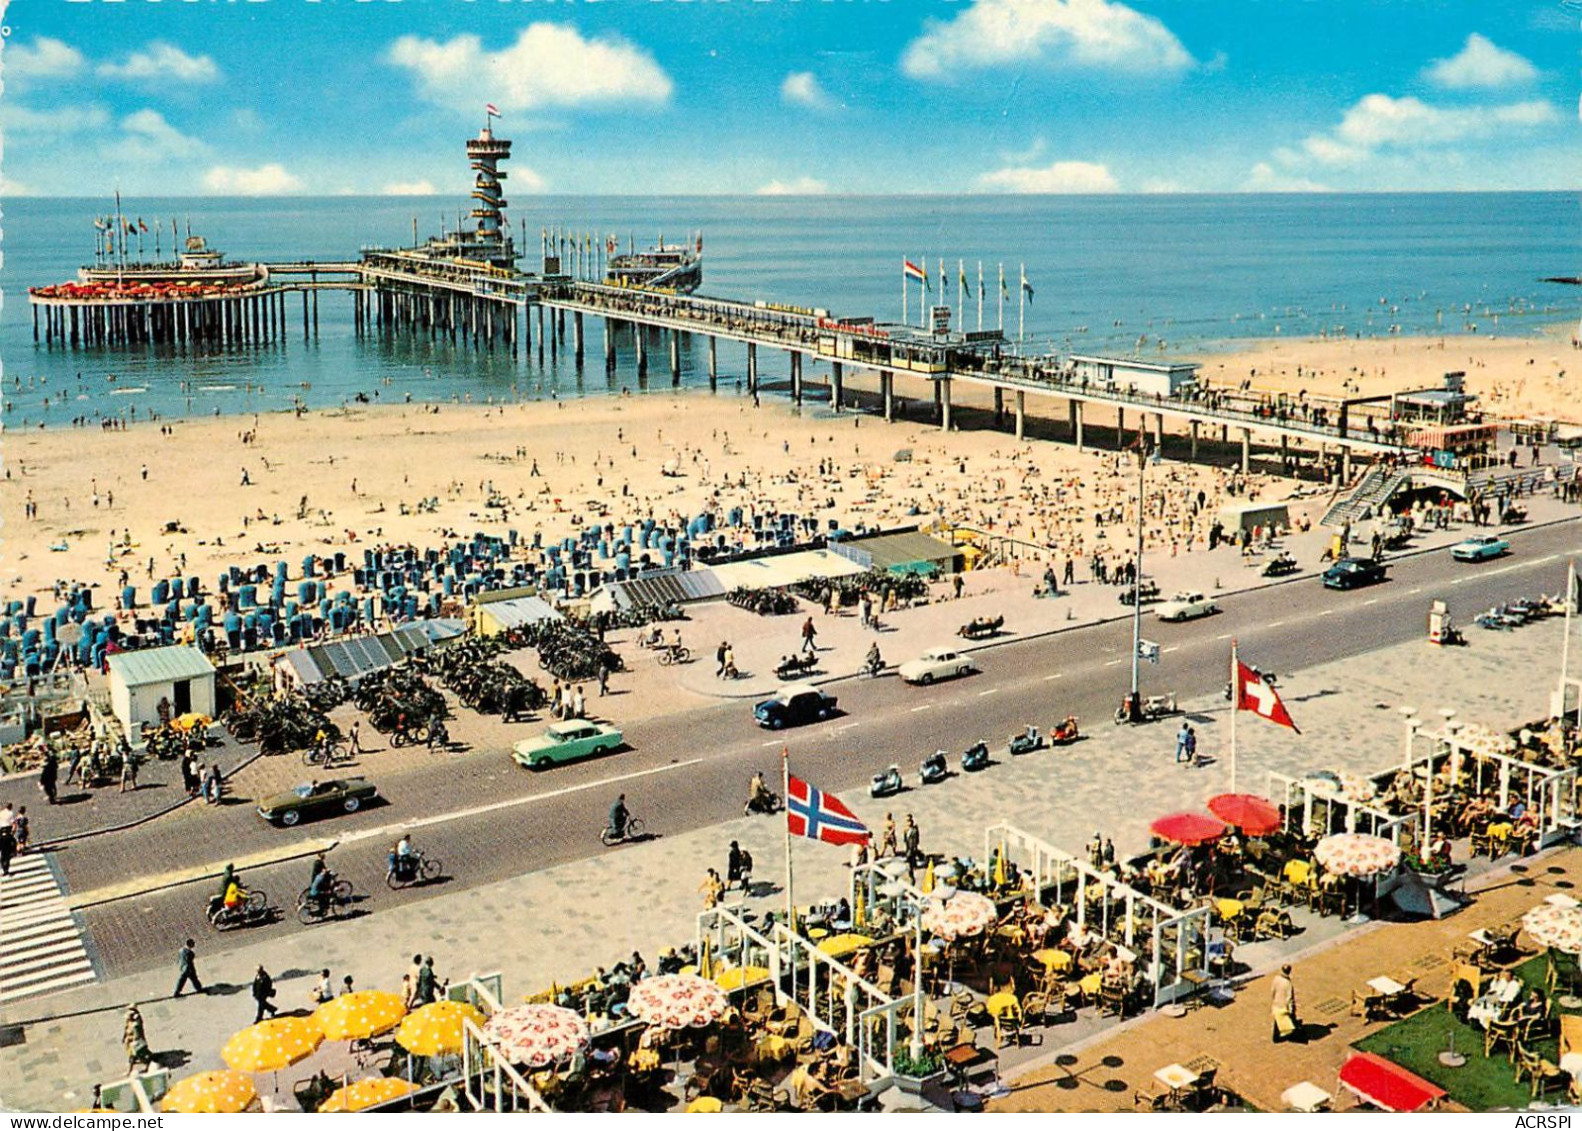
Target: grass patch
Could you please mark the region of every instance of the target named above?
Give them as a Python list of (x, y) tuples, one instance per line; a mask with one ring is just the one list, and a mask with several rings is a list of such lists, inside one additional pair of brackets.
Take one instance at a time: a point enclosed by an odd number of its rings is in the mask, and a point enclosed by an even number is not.
[[(1515, 1082), (1515, 1069), (1502, 1049), (1489, 1058), (1483, 1057), (1483, 1031), (1454, 1017), (1442, 1000), (1355, 1043), (1356, 1049), (1382, 1056), (1445, 1089), (1450, 1100), (1476, 1112), (1500, 1109), (1525, 1109), (1532, 1100), (1529, 1081)], [(1513, 971), (1526, 987), (1542, 988), (1546, 962), (1540, 957), (1522, 964)], [(1455, 1051), (1466, 1056), (1466, 1063), (1458, 1069), (1439, 1064), (1438, 1055), (1450, 1047), (1453, 1035)], [(1557, 1057), (1558, 1041), (1554, 1036), (1537, 1042), (1534, 1050), (1552, 1061)]]

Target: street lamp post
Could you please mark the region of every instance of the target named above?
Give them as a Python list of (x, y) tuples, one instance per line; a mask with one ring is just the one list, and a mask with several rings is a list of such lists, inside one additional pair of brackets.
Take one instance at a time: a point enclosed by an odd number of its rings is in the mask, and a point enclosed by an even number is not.
[(1127, 704), (1127, 714), (1132, 723), (1142, 722), (1141, 704), (1139, 691), (1141, 638), (1140, 634), (1141, 620), (1140, 586), (1143, 572), (1142, 568), (1144, 543), (1145, 473), (1147, 454), (1142, 443), (1143, 432), (1139, 430), (1139, 456), (1137, 506), (1136, 554), (1132, 599), (1133, 610), (1132, 623), (1133, 631), (1131, 665), (1131, 686)]

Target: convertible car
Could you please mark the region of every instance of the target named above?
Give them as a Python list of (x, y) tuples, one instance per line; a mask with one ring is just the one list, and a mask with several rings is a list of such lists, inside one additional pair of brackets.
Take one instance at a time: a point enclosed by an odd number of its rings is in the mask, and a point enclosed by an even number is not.
[(365, 803), (377, 797), (377, 787), (361, 776), (346, 779), (314, 781), (300, 784), (289, 791), (264, 798), (257, 807), (258, 814), (270, 823), (288, 827), (297, 825), (305, 816), (316, 816), (337, 812), (354, 813)]

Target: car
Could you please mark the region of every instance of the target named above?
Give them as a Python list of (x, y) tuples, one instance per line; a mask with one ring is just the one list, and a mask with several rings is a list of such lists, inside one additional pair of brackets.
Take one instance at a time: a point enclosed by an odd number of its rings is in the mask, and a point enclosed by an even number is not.
[(1347, 590), (1376, 583), (1385, 580), (1387, 566), (1371, 558), (1343, 558), (1322, 573), (1322, 583), (1328, 589)]
[(1495, 535), (1478, 535), (1467, 538), (1451, 547), (1451, 555), (1454, 560), (1469, 562), (1481, 561), (1501, 556), (1509, 552), (1510, 544), (1507, 540)]
[(1220, 611), (1218, 604), (1198, 591), (1182, 591), (1176, 593), (1173, 597), (1157, 606), (1155, 610), (1158, 619), (1165, 621), (1181, 621), (1211, 615)]
[(360, 776), (344, 779), (322, 780), (303, 783), (288, 791), (261, 799), (257, 809), (258, 814), (270, 823), (287, 827), (295, 826), (305, 817), (337, 812), (354, 813), (365, 803), (378, 797), (377, 786)]
[(829, 718), (835, 711), (837, 698), (809, 685), (795, 685), (783, 689), (774, 696), (754, 705), (754, 716), (758, 725), (771, 730)]
[(623, 736), (620, 730), (608, 724), (582, 719), (574, 719), (550, 725), (542, 735), (517, 742), (513, 747), (512, 756), (518, 764), (536, 770), (545, 769), (554, 764), (600, 755), (615, 749), (622, 744)]
[(902, 663), (898, 668), (899, 677), (907, 683), (929, 685), (937, 680), (963, 676), (980, 670), (972, 659), (950, 647), (936, 647), (926, 651), (918, 658)]

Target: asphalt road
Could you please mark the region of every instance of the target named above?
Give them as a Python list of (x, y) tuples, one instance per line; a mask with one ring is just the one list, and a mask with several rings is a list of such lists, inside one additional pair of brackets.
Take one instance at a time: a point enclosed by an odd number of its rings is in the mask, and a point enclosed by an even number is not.
[[(730, 702), (631, 726), (625, 752), (536, 774), (516, 767), (504, 751), (426, 765), (380, 785), (388, 801), (359, 812), (284, 830), (264, 826), (250, 803), (189, 807), (138, 829), (70, 844), (58, 856), (74, 893), (125, 881), (132, 860), (137, 875), (154, 875), (326, 837), (344, 838), (331, 863), (365, 896), (352, 913), (388, 908), (604, 852), (597, 834), (618, 791), (654, 835), (676, 834), (737, 817), (753, 770), (761, 767), (773, 781), (781, 743), (789, 745), (797, 772), (834, 791), (864, 789), (869, 776), (894, 760), (911, 778), (921, 757), (941, 746), (955, 754), (980, 737), (996, 748), (1028, 722), (1048, 727), (1069, 711), (1087, 731), (1111, 728), (1110, 716), (1129, 686), (1130, 619), (997, 646), (979, 654), (984, 673), (928, 688), (906, 686), (893, 676), (833, 683), (842, 713), (824, 724), (772, 733), (754, 727), (749, 702)], [(1143, 636), (1162, 645), (1159, 665), (1142, 664), (1142, 691), (1192, 697), (1223, 688), (1232, 635), (1247, 661), (1279, 674), (1368, 652), (1424, 635), (1429, 600), (1444, 597), (1463, 626), (1490, 604), (1563, 588), (1565, 556), (1582, 554), (1582, 525), (1572, 522), (1517, 534), (1509, 559), (1477, 565), (1454, 563), (1446, 550), (1397, 561), (1386, 584), (1347, 593), (1331, 592), (1311, 577), (1224, 599), (1221, 614), (1175, 626), (1144, 616)], [(84, 914), (101, 962), (111, 977), (169, 962), (173, 940), (191, 934), (218, 945), (202, 915), (208, 885), (187, 885), (90, 907)], [(446, 879), (430, 886), (391, 893), (384, 885), (385, 856), (400, 825), (424, 821), (414, 840), (445, 864)], [(308, 875), (306, 860), (252, 869), (247, 877), (289, 912)], [(229, 936), (240, 944), (303, 928), (293, 916)], [(1470, 628), (1473, 647), (1498, 647), (1499, 635)], [(1159, 742), (1168, 746), (1174, 724), (1163, 723)]]

